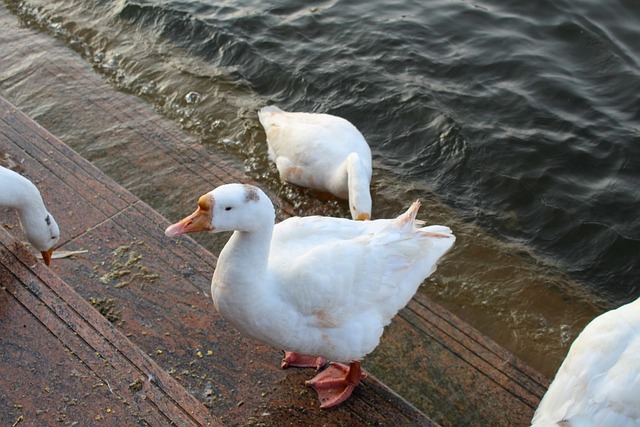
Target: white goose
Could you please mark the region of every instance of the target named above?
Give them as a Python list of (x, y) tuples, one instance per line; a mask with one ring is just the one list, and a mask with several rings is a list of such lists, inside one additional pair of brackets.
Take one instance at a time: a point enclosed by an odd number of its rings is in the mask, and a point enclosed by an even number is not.
[(22, 226), (28, 240), (37, 250), (41, 251), (45, 264), (49, 265), (54, 246), (59, 238), (59, 228), (53, 216), (47, 211), (40, 193), (34, 184), (30, 181), (12, 170), (0, 166), (0, 206), (17, 209)]
[(455, 238), (447, 226), (416, 227), (415, 217), (420, 205), (417, 201), (399, 218), (364, 221), (315, 216), (290, 218), (274, 226), (275, 214), (271, 201), (258, 187), (228, 183), (200, 197), (197, 211), (167, 228), (165, 234), (170, 237), (197, 231), (235, 231), (220, 254), (212, 281), (212, 296), (216, 309), (229, 322), (246, 335), (286, 352), (283, 366), (322, 366), (322, 357), (349, 365), (334, 363), (306, 384), (316, 388), (323, 408), (333, 406), (347, 399), (363, 375), (359, 361), (377, 347), (384, 328), (398, 311), (408, 303), (422, 281), (434, 271), (438, 261), (454, 243)]
[(362, 220), (371, 218), (371, 205), (370, 184), (372, 172), (371, 151), (364, 137), (349, 121), (333, 115), (296, 112), (286, 112), (274, 106), (267, 106), (258, 111), (259, 119), (266, 132), (270, 158), (276, 165), (282, 180), (300, 186), (323, 192), (328, 192), (341, 199), (348, 199), (351, 213), (353, 219)]
[(565, 359), (535, 413), (531, 423), (534, 427), (551, 426), (573, 427), (600, 426), (631, 427), (640, 425), (640, 299), (616, 309), (602, 314), (589, 323), (573, 343)]

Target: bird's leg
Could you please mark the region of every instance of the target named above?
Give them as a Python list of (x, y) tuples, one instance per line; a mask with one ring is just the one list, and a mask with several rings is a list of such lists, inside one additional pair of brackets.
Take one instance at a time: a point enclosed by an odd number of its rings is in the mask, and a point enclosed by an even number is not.
[(367, 375), (362, 371), (360, 361), (352, 361), (349, 366), (342, 364), (333, 362), (323, 371), (310, 380), (305, 382), (306, 385), (315, 389), (321, 404), (321, 408), (329, 408), (339, 404), (346, 400), (351, 394), (362, 378)]
[(285, 369), (289, 367), (310, 368), (314, 368), (318, 370), (323, 367), (326, 363), (326, 359), (320, 356), (316, 356), (306, 355), (298, 353), (284, 351), (285, 355), (283, 359), (282, 358), (281, 368)]

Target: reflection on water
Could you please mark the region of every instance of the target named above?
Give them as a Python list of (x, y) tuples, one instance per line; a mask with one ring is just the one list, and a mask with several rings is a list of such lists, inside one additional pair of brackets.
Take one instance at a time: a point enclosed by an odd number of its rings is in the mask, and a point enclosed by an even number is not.
[[(362, 12), (346, 4), (342, 15), (330, 5), (293, 7), (260, 12), (256, 3), (246, 8), (231, 4), (216, 6), (193, 2), (151, 4), (122, 1), (99, 6), (80, 0), (51, 3), (35, 0), (27, 3), (9, 2), (28, 24), (39, 26), (62, 38), (121, 89), (150, 101), (159, 112), (175, 120), (213, 151), (243, 163), (246, 174), (290, 203), (300, 215), (317, 214), (350, 217), (346, 202), (316, 200), (308, 191), (279, 182), (275, 167), (268, 162), (265, 137), (257, 119), (257, 109), (273, 101), (288, 109), (328, 112), (345, 116), (357, 125), (371, 144), (374, 155), (373, 192), (375, 218), (395, 216), (416, 199), (424, 201), (420, 219), (450, 226), (458, 237), (456, 247), (420, 290), (551, 378), (574, 337), (590, 319), (609, 306), (567, 273), (574, 238), (583, 248), (592, 246), (574, 236), (589, 231), (580, 220), (568, 221), (582, 201), (579, 197), (595, 154), (605, 158), (614, 148), (600, 139), (614, 131), (610, 118), (583, 106), (591, 102), (576, 94), (572, 85), (552, 77), (563, 64), (551, 62), (527, 32), (555, 33), (569, 47), (581, 30), (566, 22), (539, 28), (511, 10), (468, 5), (464, 2), (434, 5), (442, 9), (426, 11), (411, 2), (382, 10), (380, 17), (365, 13), (361, 25), (377, 27), (373, 33), (350, 27), (350, 19)], [(193, 194), (180, 192), (167, 198), (144, 186), (145, 175), (125, 168), (126, 159), (111, 157), (112, 147), (91, 145), (85, 137), (92, 129), (49, 129), (101, 167), (122, 168), (120, 180), (168, 218), (179, 218), (192, 211)], [(532, 55), (524, 59), (499, 57), (501, 46), (508, 42)], [(570, 155), (585, 153), (582, 164), (565, 174), (568, 160), (564, 145), (571, 145)], [(550, 66), (542, 81), (528, 65), (536, 59)], [(635, 248), (634, 234), (620, 232), (613, 243)], [(565, 212), (558, 200), (567, 192), (575, 195), (575, 205)], [(43, 105), (39, 114), (55, 124), (56, 106)], [(37, 92), (38, 82), (30, 81), (21, 88), (33, 91), (13, 94), (25, 99)], [(587, 118), (605, 129), (587, 128), (575, 124)], [(202, 241), (216, 254), (224, 240)], [(624, 299), (634, 292), (634, 283), (620, 289)], [(481, 53), (489, 49), (497, 55), (493, 62)], [(552, 91), (533, 88), (534, 82), (552, 87)], [(291, 36), (305, 35), (298, 44), (290, 44)], [(495, 29), (493, 19), (502, 25), (495, 35), (485, 28)], [(455, 27), (474, 32), (473, 40)], [(624, 62), (610, 64), (610, 71), (624, 66)], [(560, 235), (556, 243), (543, 242), (556, 234)], [(171, 174), (170, 164), (158, 174)], [(432, 44), (418, 50), (423, 39)], [(153, 153), (138, 153), (153, 161)], [(352, 41), (336, 48), (349, 35)], [(583, 145), (594, 139), (594, 148)]]

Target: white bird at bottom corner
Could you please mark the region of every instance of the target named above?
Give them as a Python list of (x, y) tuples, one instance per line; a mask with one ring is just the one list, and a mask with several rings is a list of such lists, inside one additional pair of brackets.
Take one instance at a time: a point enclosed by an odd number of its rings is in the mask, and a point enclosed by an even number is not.
[(10, 207), (17, 210), (20, 218), (21, 225), (30, 244), (41, 252), (44, 263), (49, 266), (54, 246), (58, 241), (60, 234), (59, 228), (53, 216), (48, 212), (38, 189), (30, 180), (11, 170), (0, 166), (0, 206)]
[(532, 420), (532, 427), (597, 427), (625, 427), (640, 426), (640, 298), (632, 302), (598, 316), (590, 322), (572, 344), (569, 351), (536, 411)]
[(364, 137), (353, 124), (343, 118), (328, 114), (297, 112), (286, 112), (274, 106), (266, 106), (258, 112), (259, 119), (266, 133), (270, 159), (275, 163), (282, 180), (299, 186), (334, 195), (339, 198), (348, 200), (351, 213), (353, 219), (362, 220), (370, 219), (372, 206), (370, 187), (372, 172), (372, 158), (371, 151)]
[(322, 367), (325, 358), (334, 361), (307, 384), (317, 390), (322, 408), (335, 406), (348, 398), (363, 376), (360, 361), (377, 347), (385, 327), (402, 307), (407, 304), (425, 278), (435, 271), (437, 262), (453, 245), (455, 238), (447, 226), (416, 227), (415, 218), (420, 205), (417, 201), (405, 213), (394, 219), (363, 221), (318, 216), (289, 218), (274, 226), (275, 214), (273, 205), (263, 191), (253, 185), (227, 184), (199, 197), (197, 212), (166, 228), (165, 234), (170, 237), (197, 231), (235, 231), (219, 256), (212, 282), (212, 298), (220, 315), (244, 334), (285, 352), (283, 366)]

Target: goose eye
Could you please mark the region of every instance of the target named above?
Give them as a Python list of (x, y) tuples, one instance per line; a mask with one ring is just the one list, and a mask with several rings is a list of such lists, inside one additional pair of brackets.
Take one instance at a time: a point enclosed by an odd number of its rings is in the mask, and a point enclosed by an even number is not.
[(225, 211), (229, 211), (233, 208), (231, 207), (227, 207), (226, 206)]

